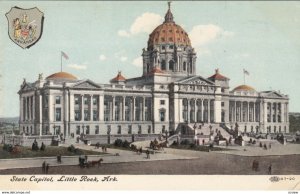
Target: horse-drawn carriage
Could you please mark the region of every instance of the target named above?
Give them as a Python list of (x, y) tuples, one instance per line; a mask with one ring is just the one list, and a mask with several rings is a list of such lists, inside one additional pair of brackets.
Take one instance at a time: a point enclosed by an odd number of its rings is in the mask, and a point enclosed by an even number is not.
[(166, 148), (168, 145), (168, 141), (162, 142), (163, 143), (158, 143), (158, 142), (155, 138), (155, 140), (150, 142), (150, 148), (154, 150), (163, 150), (165, 146)]
[(96, 166), (97, 165), (99, 166), (97, 167), (101, 166), (101, 162), (104, 160), (101, 158), (99, 160), (95, 160), (89, 161), (87, 160), (87, 156), (80, 156), (79, 159), (79, 166), (82, 168), (88, 167), (87, 168)]

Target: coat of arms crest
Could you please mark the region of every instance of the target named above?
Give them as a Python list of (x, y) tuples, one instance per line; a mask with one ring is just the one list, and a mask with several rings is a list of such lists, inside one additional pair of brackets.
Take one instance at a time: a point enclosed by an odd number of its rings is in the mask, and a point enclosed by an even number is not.
[(44, 14), (37, 8), (36, 7), (28, 9), (24, 9), (17, 7), (12, 7), (11, 9), (6, 15), (8, 22), (8, 33), (11, 40), (18, 45), (24, 49), (29, 48), (35, 44), (41, 37), (43, 29), (43, 26)]

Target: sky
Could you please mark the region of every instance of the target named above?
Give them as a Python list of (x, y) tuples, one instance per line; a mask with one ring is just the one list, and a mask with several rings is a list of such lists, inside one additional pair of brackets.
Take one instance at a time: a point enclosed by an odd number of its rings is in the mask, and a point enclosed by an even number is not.
[[(25, 77), (28, 82), (33, 82), (37, 80), (38, 74), (43, 73), (44, 77), (60, 71), (61, 50), (69, 56), (69, 60), (63, 60), (63, 70), (72, 74), (81, 79), (89, 79), (97, 83), (107, 83), (121, 71), (126, 78), (142, 76), (142, 63), (141, 59), (142, 49), (146, 47), (149, 35), (162, 21), (167, 10), (167, 1), (146, 1), (142, 2), (134, 1), (121, 2), (99, 1), (82, 2), (78, 1), (43, 1), (39, 2), (29, 1), (0, 1), (0, 117), (10, 117), (19, 115), (19, 97), (17, 93)], [(254, 87), (257, 91), (274, 90), (289, 95), (290, 101), (290, 112), (300, 112), (300, 90), (298, 85), (300, 81), (300, 2), (294, 1), (283, 2), (277, 1), (256, 2), (234, 1), (193, 1), (187, 2), (175, 1), (170, 5), (176, 23), (184, 28), (189, 35), (191, 42), (197, 53), (197, 74), (207, 78), (215, 73), (215, 68), (219, 68), (220, 73), (230, 78), (230, 86), (232, 90), (237, 86), (243, 84), (243, 68), (250, 73), (246, 78), (246, 84)], [(44, 14), (44, 27), (41, 39), (33, 46), (28, 49), (23, 49), (10, 40), (8, 36), (8, 24), (5, 15), (14, 5), (23, 8), (38, 7)]]

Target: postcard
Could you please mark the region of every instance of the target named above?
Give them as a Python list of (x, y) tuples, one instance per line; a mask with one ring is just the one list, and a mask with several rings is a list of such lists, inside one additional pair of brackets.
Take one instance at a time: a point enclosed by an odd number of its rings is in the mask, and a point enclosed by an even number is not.
[(242, 190), (280, 190), (298, 193), (300, 186), (300, 93), (298, 88), (300, 67), (300, 2), (253, 1), (126, 1), (0, 1), (0, 22), (0, 190), (4, 193), (63, 190)]

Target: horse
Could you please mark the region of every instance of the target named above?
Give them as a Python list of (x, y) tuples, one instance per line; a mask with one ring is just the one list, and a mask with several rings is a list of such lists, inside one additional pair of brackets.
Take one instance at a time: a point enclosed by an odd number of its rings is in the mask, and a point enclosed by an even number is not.
[(101, 158), (98, 160), (92, 161), (88, 161), (87, 166), (88, 167), (92, 167), (96, 165), (97, 163), (99, 168), (100, 165), (101, 167), (101, 162), (103, 162), (103, 159)]

